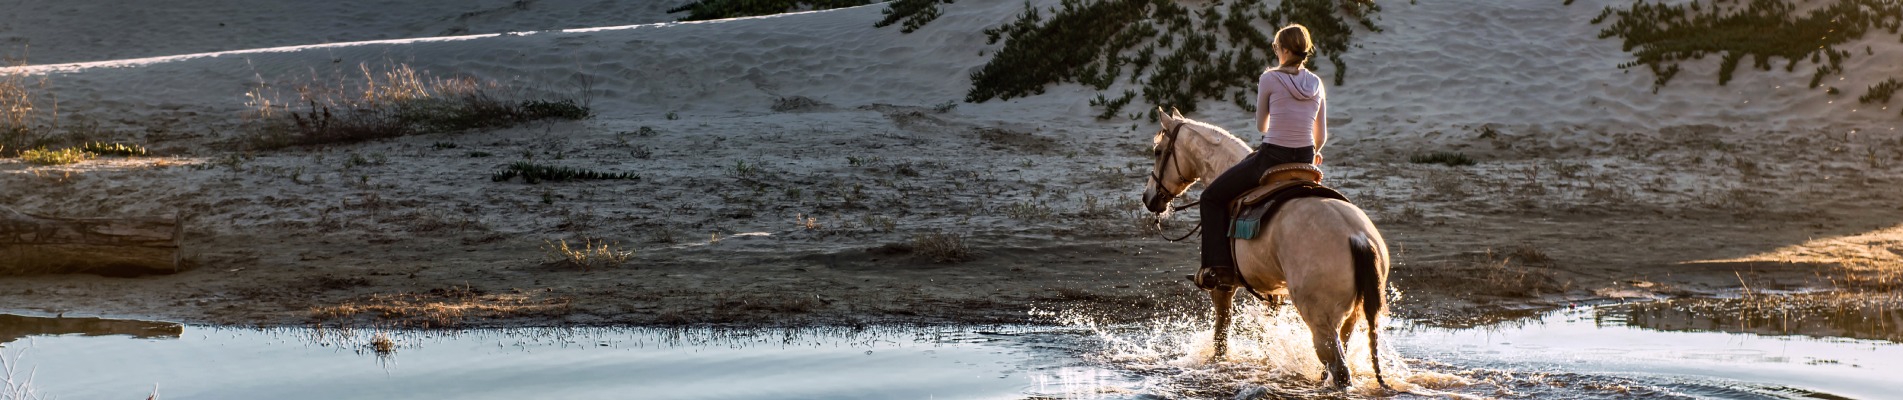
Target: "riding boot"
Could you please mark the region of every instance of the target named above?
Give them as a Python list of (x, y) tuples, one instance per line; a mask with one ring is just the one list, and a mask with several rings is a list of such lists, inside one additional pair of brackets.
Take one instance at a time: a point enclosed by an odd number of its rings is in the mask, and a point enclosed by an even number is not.
[(1199, 269), (1197, 274), (1186, 277), (1198, 287), (1205, 290), (1212, 290), (1222, 288), (1230, 288), (1238, 286), (1241, 282), (1235, 267), (1222, 266), (1212, 267), (1205, 266)]

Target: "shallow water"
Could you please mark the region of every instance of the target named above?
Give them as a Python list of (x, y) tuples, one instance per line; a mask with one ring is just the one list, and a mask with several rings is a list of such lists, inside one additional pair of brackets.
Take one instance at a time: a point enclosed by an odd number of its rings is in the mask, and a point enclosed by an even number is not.
[[(1, 352), (20, 377), (31, 371), (33, 388), (58, 398), (140, 398), (155, 385), (168, 398), (466, 398), (641, 398), (674, 399), (755, 398), (1231, 398), (1240, 390), (1300, 395), (1329, 393), (1315, 387), (1319, 372), (1305, 330), (1289, 312), (1250, 309), (1240, 315), (1229, 361), (1208, 361), (1208, 327), (1190, 318), (1132, 326), (1093, 326), (1080, 319), (1059, 327), (953, 328), (878, 327), (765, 330), (651, 329), (534, 329), (381, 332), (298, 329), (265, 330), (78, 318), (41, 318), (0, 315)], [(1621, 305), (1558, 311), (1515, 323), (1463, 329), (1432, 327), (1398, 321), (1383, 334), (1383, 376), (1413, 397), (1604, 398), (1886, 398), (1903, 368), (1903, 346), (1887, 341), (1683, 330), (1659, 331), (1638, 325), (1657, 323), (1656, 312)], [(1358, 395), (1374, 394), (1364, 335), (1350, 344)], [(393, 340), (394, 352), (380, 353), (370, 344), (379, 333)]]
[(1523, 375), (1562, 374), (1605, 377), (1630, 381), (1629, 387), (1639, 387), (1665, 395), (1725, 398), (1894, 398), (1903, 372), (1903, 346), (1887, 341), (1791, 335), (1768, 335), (1676, 328), (1672, 331), (1653, 330), (1657, 313), (1625, 307), (1604, 307), (1558, 311), (1534, 321), (1473, 329), (1406, 328), (1389, 336), (1400, 338), (1402, 351), (1410, 356), (1468, 368), (1485, 368), (1513, 371)]

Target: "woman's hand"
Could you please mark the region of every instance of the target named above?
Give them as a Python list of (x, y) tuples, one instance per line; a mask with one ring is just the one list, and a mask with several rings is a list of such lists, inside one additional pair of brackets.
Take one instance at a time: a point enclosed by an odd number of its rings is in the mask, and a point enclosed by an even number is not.
[(1314, 156), (1313, 163), (1315, 165), (1322, 165), (1324, 158), (1321, 153), (1317, 152)]

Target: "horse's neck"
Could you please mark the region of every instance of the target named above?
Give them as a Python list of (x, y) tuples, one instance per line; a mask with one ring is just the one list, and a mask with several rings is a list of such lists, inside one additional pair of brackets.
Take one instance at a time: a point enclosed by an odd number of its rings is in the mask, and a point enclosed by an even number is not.
[(1198, 153), (1193, 158), (1199, 161), (1200, 172), (1199, 177), (1206, 183), (1213, 180), (1222, 173), (1240, 162), (1248, 155), (1250, 151), (1247, 146), (1237, 141), (1212, 136), (1223, 134), (1219, 133), (1198, 132), (1211, 137), (1205, 137), (1195, 148)]

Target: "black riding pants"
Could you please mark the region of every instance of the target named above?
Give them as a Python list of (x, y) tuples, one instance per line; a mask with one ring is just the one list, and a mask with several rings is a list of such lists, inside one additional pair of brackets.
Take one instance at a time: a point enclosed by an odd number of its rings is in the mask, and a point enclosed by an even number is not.
[(1313, 147), (1290, 148), (1263, 143), (1257, 150), (1207, 184), (1202, 194), (1200, 208), (1202, 223), (1202, 267), (1234, 267), (1236, 263), (1228, 234), (1232, 220), (1229, 208), (1230, 202), (1245, 192), (1256, 187), (1261, 176), (1272, 166), (1285, 163), (1312, 163), (1315, 153)]

